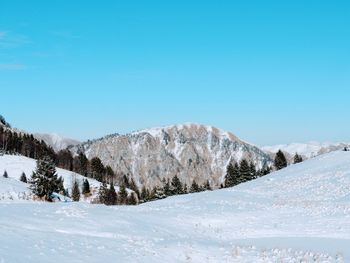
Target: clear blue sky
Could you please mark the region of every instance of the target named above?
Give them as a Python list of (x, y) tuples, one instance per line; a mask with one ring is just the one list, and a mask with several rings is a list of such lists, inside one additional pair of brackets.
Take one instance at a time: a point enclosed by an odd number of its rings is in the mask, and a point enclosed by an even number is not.
[(143, 128), (186, 122), (210, 124), (233, 132), (243, 139), (259, 145), (317, 140), (322, 141), (350, 141), (350, 1), (297, 0), (289, 1), (70, 1), (27, 1), (5, 0), (0, 2), (0, 111), (12, 125), (33, 132), (54, 132), (82, 140), (116, 132), (122, 133)]

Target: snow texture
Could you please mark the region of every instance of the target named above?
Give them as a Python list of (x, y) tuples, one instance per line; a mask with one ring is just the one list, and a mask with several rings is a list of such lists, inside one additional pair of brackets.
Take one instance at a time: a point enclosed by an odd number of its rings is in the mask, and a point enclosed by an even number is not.
[[(84, 203), (59, 203), (19, 202), (15, 200), (0, 201), (0, 262), (188, 262), (344, 262), (350, 262), (350, 152), (333, 152), (309, 160), (233, 188), (173, 197), (137, 206), (123, 206), (109, 207)], [(4, 157), (0, 157), (1, 169), (6, 168), (11, 176), (17, 165), (10, 162), (4, 165)], [(0, 179), (1, 188), (4, 183), (6, 179)]]

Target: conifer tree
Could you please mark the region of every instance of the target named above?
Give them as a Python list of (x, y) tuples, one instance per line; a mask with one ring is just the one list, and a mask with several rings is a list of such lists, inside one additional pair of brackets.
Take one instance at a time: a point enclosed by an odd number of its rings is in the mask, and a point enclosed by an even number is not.
[(210, 184), (209, 180), (207, 180), (204, 186), (205, 190), (211, 191), (212, 189), (210, 185)]
[(172, 195), (176, 195), (181, 194), (183, 193), (183, 189), (182, 184), (177, 175), (175, 175), (172, 180), (171, 185), (171, 189)]
[(86, 179), (83, 180), (82, 189), (82, 194), (83, 194), (85, 195), (90, 193), (90, 188), (89, 181)]
[(102, 204), (106, 204), (107, 200), (107, 196), (108, 190), (106, 183), (103, 182), (100, 186), (98, 194), (99, 202)]
[(34, 194), (40, 198), (44, 198), (47, 201), (52, 201), (51, 196), (53, 192), (59, 193), (64, 191), (63, 186), (63, 181), (62, 177), (58, 177), (56, 173), (56, 169), (53, 160), (49, 157), (45, 157), (38, 160), (36, 169), (33, 173), (30, 181), (31, 189)]
[(4, 179), (5, 178), (8, 178), (8, 174), (6, 170), (5, 170), (3, 174)]
[(78, 183), (76, 180), (74, 180), (72, 188), (72, 192), (71, 196), (73, 201), (78, 202), (80, 199), (80, 191)]
[(190, 188), (190, 193), (195, 193), (200, 191), (199, 186), (196, 182), (197, 181), (193, 180)]
[(20, 178), (20, 179), (21, 182), (26, 183), (27, 183), (27, 178), (25, 173), (23, 171)]
[(274, 163), (276, 170), (279, 170), (284, 168), (287, 167), (287, 161), (285, 157), (285, 156), (281, 150), (279, 150), (276, 155), (274, 162)]
[(140, 198), (142, 202), (147, 202), (149, 198), (147, 195), (147, 191), (145, 186), (143, 186), (141, 191)]
[(117, 203), (117, 194), (114, 187), (113, 183), (111, 183), (110, 186), (109, 190), (108, 188), (107, 196), (105, 204), (108, 205), (116, 205)]
[(168, 178), (165, 182), (163, 189), (163, 191), (166, 197), (167, 196), (171, 196), (172, 193), (171, 192), (170, 183)]
[(188, 188), (186, 183), (185, 182), (183, 189), (183, 194), (187, 194), (188, 192)]
[(126, 204), (128, 195), (128, 193), (124, 184), (123, 183), (120, 187), (118, 194), (119, 204)]
[(240, 170), (238, 165), (236, 162), (234, 165), (231, 163), (230, 163), (227, 168), (227, 170), (225, 178), (225, 187), (231, 187), (236, 185), (240, 183)]
[(249, 181), (252, 179), (250, 167), (247, 161), (248, 160), (242, 159), (240, 163), (239, 170), (239, 175), (240, 173), (239, 179), (239, 183), (241, 183)]
[(130, 189), (134, 191), (137, 196), (137, 198), (141, 199), (140, 198), (140, 192), (133, 178), (131, 178), (129, 186), (130, 186)]
[(250, 171), (251, 179), (253, 179), (257, 178), (257, 173), (256, 168), (253, 162), (250, 162)]
[(300, 163), (304, 160), (303, 159), (297, 152), (294, 157), (294, 164)]
[(127, 204), (130, 205), (137, 205), (136, 195), (135, 193), (131, 193), (129, 197), (127, 199)]

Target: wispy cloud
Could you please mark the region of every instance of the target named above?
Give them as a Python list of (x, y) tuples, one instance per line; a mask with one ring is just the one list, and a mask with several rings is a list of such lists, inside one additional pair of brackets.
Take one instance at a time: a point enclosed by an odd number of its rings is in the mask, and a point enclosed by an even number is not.
[(4, 38), (6, 36), (7, 32), (5, 31), (0, 31), (0, 40)]
[(30, 43), (29, 39), (26, 36), (18, 34), (14, 34), (8, 31), (0, 31), (0, 48), (13, 48), (26, 44)]
[(80, 36), (73, 33), (73, 32), (67, 30), (64, 30), (60, 31), (53, 31), (51, 32), (54, 36), (64, 38), (72, 39), (76, 39), (80, 38)]
[(0, 70), (21, 70), (26, 69), (26, 66), (23, 64), (7, 63), (9, 64), (3, 63), (5, 64), (0, 64)]

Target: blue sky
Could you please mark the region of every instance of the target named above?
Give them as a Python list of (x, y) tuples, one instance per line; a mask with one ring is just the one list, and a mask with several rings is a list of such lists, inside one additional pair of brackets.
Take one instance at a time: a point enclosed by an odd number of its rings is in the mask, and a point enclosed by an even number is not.
[(116, 132), (123, 133), (143, 128), (186, 122), (210, 124), (231, 131), (243, 139), (259, 145), (317, 140), (322, 141), (350, 141), (350, 1), (113, 1), (23, 1), (9, 0), (0, 2), (0, 72), (1, 112), (14, 126), (34, 132), (54, 132), (82, 140)]

